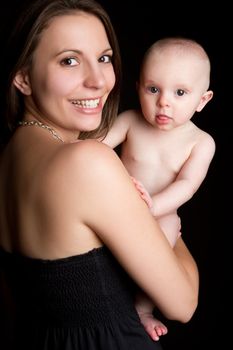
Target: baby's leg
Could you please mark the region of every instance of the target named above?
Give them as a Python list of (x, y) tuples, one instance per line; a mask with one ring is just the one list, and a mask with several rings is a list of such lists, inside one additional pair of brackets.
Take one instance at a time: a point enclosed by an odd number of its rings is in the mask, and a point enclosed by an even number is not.
[(135, 304), (140, 320), (144, 327), (146, 331), (153, 340), (158, 341), (160, 337), (161, 336), (167, 334), (168, 331), (166, 326), (161, 322), (153, 316), (154, 305), (150, 298), (142, 291), (141, 290), (137, 292)]
[[(150, 336), (153, 340), (158, 341), (161, 336), (167, 334), (168, 330), (166, 326), (160, 321), (153, 316), (153, 305), (149, 298), (143, 293), (139, 293), (137, 298), (136, 307), (141, 321), (146, 331)], [(181, 225), (179, 216), (175, 213), (159, 218), (158, 221), (163, 231), (172, 247), (174, 247), (176, 241), (180, 235), (180, 231)]]
[(181, 228), (181, 224), (180, 217), (175, 213), (174, 213), (164, 216), (158, 218), (158, 222), (160, 226), (168, 240), (172, 247), (174, 247), (175, 244), (178, 238), (179, 238), (181, 234), (180, 232)]

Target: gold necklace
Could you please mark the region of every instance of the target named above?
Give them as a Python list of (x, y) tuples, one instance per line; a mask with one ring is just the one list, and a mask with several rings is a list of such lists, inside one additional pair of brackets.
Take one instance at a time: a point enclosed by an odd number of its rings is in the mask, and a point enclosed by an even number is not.
[(55, 139), (59, 140), (64, 143), (64, 140), (56, 133), (54, 129), (51, 128), (51, 127), (36, 120), (33, 120), (29, 121), (19, 121), (18, 124), (20, 126), (36, 126), (40, 127), (49, 131)]

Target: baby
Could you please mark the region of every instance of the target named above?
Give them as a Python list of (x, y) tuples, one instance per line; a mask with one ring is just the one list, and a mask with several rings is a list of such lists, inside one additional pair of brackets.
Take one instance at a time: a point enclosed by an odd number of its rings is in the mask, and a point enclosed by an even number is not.
[[(159, 40), (152, 45), (144, 55), (137, 87), (141, 110), (129, 110), (122, 113), (118, 116), (112, 128), (103, 142), (114, 148), (121, 143), (121, 158), (129, 173), (134, 179), (136, 185), (145, 200), (150, 203), (152, 213), (158, 220), (172, 248), (180, 234), (180, 220), (177, 214), (177, 209), (191, 198), (200, 186), (206, 175), (210, 164), (215, 152), (215, 142), (210, 135), (196, 126), (191, 120), (195, 112), (200, 112), (213, 96), (213, 92), (208, 90), (210, 81), (210, 61), (206, 52), (198, 43), (191, 39), (171, 37)], [(145, 295), (141, 294), (137, 299), (137, 307), (141, 320), (147, 331), (154, 340), (158, 340), (160, 336), (167, 333), (167, 329), (164, 324), (152, 317), (153, 306)]]

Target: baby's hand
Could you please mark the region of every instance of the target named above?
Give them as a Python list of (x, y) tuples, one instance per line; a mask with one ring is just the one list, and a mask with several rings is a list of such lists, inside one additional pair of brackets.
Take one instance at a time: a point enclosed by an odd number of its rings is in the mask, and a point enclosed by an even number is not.
[(152, 213), (153, 209), (153, 202), (151, 197), (147, 190), (146, 190), (144, 186), (141, 182), (137, 180), (133, 177), (131, 175), (131, 178), (136, 188), (139, 192), (141, 196), (142, 199), (144, 200), (151, 211)]
[(161, 336), (167, 334), (168, 330), (166, 326), (160, 321), (158, 319), (154, 318), (153, 314), (149, 313), (139, 313), (139, 315), (141, 322), (143, 325), (146, 331), (149, 335), (154, 341), (158, 341), (160, 337)]

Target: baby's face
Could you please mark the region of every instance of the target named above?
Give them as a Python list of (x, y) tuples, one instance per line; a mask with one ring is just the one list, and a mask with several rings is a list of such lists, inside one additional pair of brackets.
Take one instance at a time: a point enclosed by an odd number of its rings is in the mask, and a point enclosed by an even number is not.
[[(167, 48), (158, 52), (152, 51), (145, 62), (140, 76), (139, 95), (143, 113), (146, 119), (151, 123), (152, 119), (157, 120), (157, 127), (160, 119), (162, 127), (175, 126), (183, 124), (190, 119), (198, 108), (203, 95), (207, 91), (209, 83), (209, 62), (196, 54), (187, 52), (174, 50), (174, 48)], [(172, 120), (174, 123), (170, 123)]]

